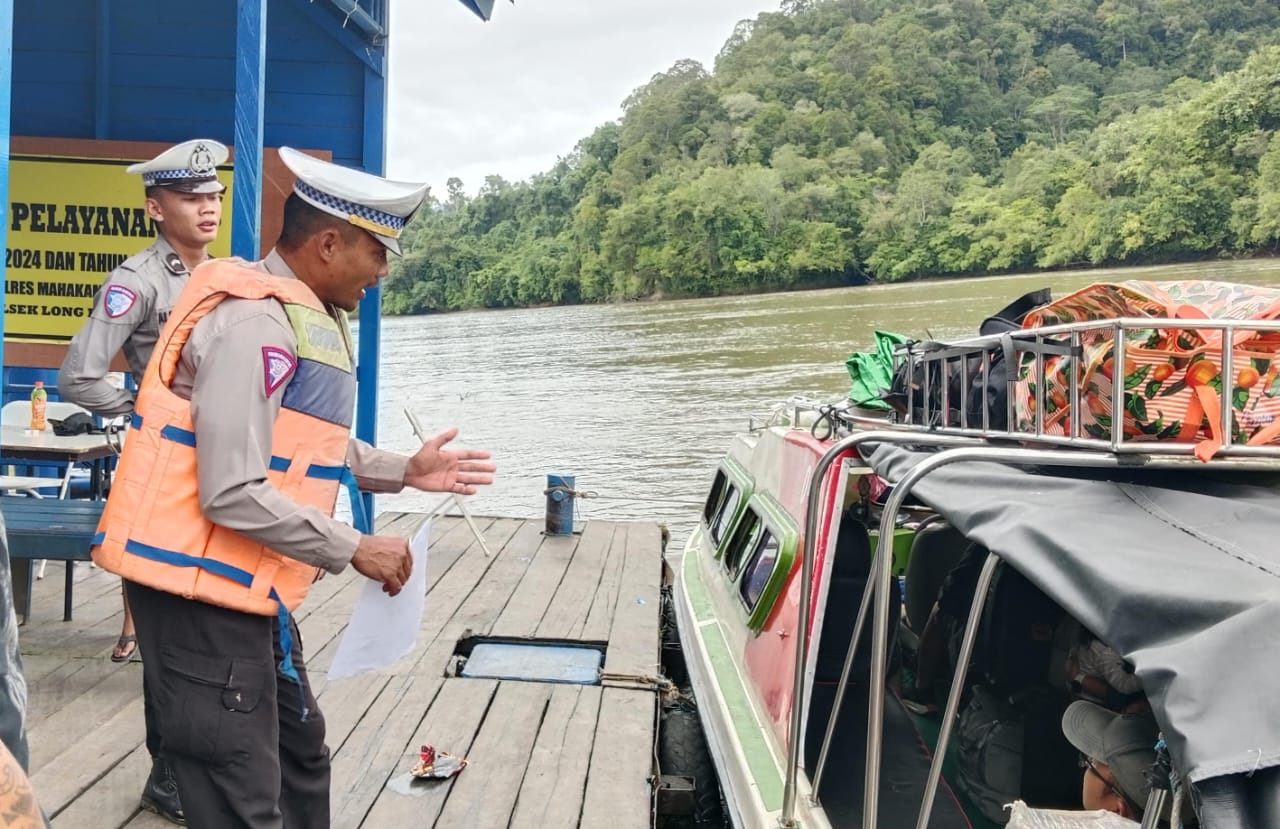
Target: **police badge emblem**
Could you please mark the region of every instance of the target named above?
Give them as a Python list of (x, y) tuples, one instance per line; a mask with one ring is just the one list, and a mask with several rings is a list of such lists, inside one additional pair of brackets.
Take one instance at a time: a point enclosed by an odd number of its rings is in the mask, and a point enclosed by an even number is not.
[(107, 290), (104, 297), (104, 306), (109, 318), (113, 319), (122, 316), (130, 310), (136, 302), (137, 296), (135, 292), (128, 288), (120, 285), (110, 285)]
[(292, 355), (280, 348), (271, 346), (262, 347), (264, 390), (268, 397), (281, 387), (292, 374), (296, 366), (296, 362)]
[(213, 174), (216, 168), (210, 148), (205, 143), (199, 143), (192, 151), (188, 165), (191, 172), (198, 176), (204, 176)]

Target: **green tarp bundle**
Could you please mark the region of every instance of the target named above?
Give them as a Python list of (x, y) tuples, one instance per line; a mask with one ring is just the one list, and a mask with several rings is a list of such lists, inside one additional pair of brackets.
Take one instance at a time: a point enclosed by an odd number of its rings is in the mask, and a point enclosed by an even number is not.
[(857, 405), (868, 409), (889, 410), (890, 406), (881, 399), (881, 392), (890, 388), (893, 371), (893, 351), (896, 346), (907, 342), (908, 338), (902, 335), (875, 330), (875, 350), (868, 352), (853, 352), (846, 364), (853, 382), (848, 397)]

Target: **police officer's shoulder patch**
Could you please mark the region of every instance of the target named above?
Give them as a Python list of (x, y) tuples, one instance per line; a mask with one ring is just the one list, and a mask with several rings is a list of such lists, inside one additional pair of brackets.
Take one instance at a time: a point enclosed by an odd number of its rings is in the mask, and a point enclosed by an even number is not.
[(132, 309), (137, 300), (137, 293), (131, 289), (119, 284), (113, 284), (108, 286), (103, 299), (104, 307), (109, 318), (115, 319), (122, 316)]
[(285, 383), (293, 373), (296, 368), (296, 359), (284, 349), (273, 346), (262, 346), (264, 393), (269, 397)]

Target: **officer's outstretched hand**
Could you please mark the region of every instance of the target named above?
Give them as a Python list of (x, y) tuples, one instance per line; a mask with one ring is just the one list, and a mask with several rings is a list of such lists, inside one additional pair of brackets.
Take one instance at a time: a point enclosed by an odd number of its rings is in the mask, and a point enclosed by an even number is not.
[(426, 441), (418, 452), (410, 458), (405, 472), (404, 485), (426, 491), (447, 492), (463, 495), (476, 493), (478, 486), (491, 484), (496, 466), (489, 461), (490, 452), (482, 450), (451, 450), (443, 447), (457, 435), (458, 429), (451, 428)]
[(370, 579), (382, 583), (384, 592), (392, 596), (397, 595), (410, 577), (413, 563), (407, 539), (399, 536), (365, 535), (361, 538), (351, 562), (355, 570)]

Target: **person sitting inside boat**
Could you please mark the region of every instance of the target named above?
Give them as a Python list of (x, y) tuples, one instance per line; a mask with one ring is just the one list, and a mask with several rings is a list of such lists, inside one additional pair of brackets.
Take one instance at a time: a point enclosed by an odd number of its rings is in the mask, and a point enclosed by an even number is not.
[[(1108, 811), (1141, 822), (1151, 786), (1146, 775), (1156, 761), (1156, 747), (1160, 730), (1151, 711), (1126, 714), (1118, 713), (1086, 700), (1077, 700), (1069, 706), (1063, 716), (1062, 729), (1067, 739), (1081, 754), (1081, 766), (1083, 770), (1082, 797), (1084, 809)], [(1171, 799), (1167, 798), (1161, 819), (1164, 826), (1171, 811)]]
[(1068, 688), (1074, 695), (1100, 703), (1109, 708), (1127, 713), (1132, 713), (1148, 707), (1140, 680), (1135, 675), (1133, 666), (1108, 644), (1086, 633), (1071, 650), (1065, 666)]

